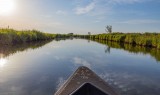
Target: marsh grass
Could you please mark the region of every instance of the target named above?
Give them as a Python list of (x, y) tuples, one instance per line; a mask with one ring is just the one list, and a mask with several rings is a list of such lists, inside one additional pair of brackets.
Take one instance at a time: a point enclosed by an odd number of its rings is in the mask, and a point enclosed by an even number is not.
[[(144, 46), (147, 47), (151, 47), (155, 48), (160, 49), (160, 34), (158, 33), (142, 33), (144, 34), (138, 33), (111, 33), (107, 34), (103, 34), (91, 35), (90, 36), (89, 38), (92, 39), (96, 40), (95, 39), (108, 41), (117, 42), (126, 43), (134, 45)], [(89, 35), (85, 35), (87, 36)], [(87, 38), (89, 37), (85, 37)]]
[(53, 39), (57, 36), (55, 34), (43, 33), (39, 31), (35, 30), (27, 30), (19, 31), (12, 29), (0, 29), (0, 44), (7, 45), (20, 43), (29, 42), (35, 41), (46, 40)]

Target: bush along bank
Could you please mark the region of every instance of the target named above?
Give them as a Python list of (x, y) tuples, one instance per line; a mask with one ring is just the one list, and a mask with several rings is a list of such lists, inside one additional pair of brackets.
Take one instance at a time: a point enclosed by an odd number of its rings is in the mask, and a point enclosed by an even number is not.
[(134, 45), (144, 46), (147, 47), (151, 47), (155, 48), (160, 49), (160, 33), (142, 33), (144, 34), (140, 33), (108, 33), (110, 34), (105, 34), (89, 35), (85, 35), (87, 36), (82, 35), (78, 35), (79, 37), (84, 38), (89, 38), (93, 40), (102, 40), (111, 41), (115, 42), (126, 43)]
[(27, 30), (19, 31), (12, 29), (0, 29), (0, 44), (5, 45), (15, 44), (19, 43), (30, 42), (35, 41), (46, 40), (53, 39), (57, 36), (55, 34), (43, 33), (39, 31), (35, 30)]

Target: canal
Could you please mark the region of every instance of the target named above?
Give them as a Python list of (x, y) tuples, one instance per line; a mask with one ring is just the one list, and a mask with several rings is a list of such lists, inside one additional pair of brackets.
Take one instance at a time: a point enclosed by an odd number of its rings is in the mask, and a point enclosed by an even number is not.
[(31, 43), (14, 46), (0, 46), (0, 95), (53, 95), (56, 91), (75, 70), (80, 66), (86, 66), (93, 70), (97, 74), (103, 79), (107, 82), (122, 95), (160, 95), (160, 50), (153, 49), (137, 46), (133, 46), (129, 45), (110, 42), (100, 41), (93, 41), (81, 39), (70, 39), (68, 40), (61, 40), (57, 41), (55, 40), (48, 42)]

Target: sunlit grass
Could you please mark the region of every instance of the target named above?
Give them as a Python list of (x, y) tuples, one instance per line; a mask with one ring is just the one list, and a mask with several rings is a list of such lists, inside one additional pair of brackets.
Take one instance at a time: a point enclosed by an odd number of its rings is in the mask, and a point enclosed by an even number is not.
[(125, 43), (137, 45), (141, 46), (152, 47), (159, 49), (160, 49), (160, 33), (112, 33), (108, 34), (104, 34), (90, 35), (76, 35), (76, 36), (84, 38), (96, 39), (100, 40), (111, 41)]
[(28, 30), (18, 31), (11, 29), (0, 29), (0, 44), (4, 44), (2, 45), (6, 44), (4, 45), (14, 44), (26, 42), (37, 41), (43, 40), (54, 39), (56, 35), (55, 34), (43, 33), (39, 31), (35, 30)]

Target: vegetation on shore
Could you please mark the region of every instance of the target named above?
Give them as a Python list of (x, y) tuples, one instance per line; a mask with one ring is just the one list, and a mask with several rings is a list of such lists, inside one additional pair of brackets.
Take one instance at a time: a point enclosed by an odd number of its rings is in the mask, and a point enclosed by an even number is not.
[(36, 30), (27, 30), (19, 31), (11, 29), (0, 29), (0, 44), (7, 45), (19, 43), (30, 42), (43, 40), (47, 40), (57, 38), (68, 38), (72, 37), (79, 38), (83, 38), (95, 40), (101, 40), (114, 42), (127, 43), (127, 44), (143, 46), (148, 47), (153, 47), (159, 49), (160, 49), (160, 33), (110, 33), (106, 34), (88, 35), (74, 35), (73, 33), (65, 34), (55, 34), (43, 33)]
[(20, 43), (29, 42), (35, 41), (46, 40), (53, 39), (57, 36), (55, 34), (43, 33), (39, 31), (35, 30), (27, 30), (19, 31), (12, 29), (0, 29), (0, 44), (7, 45)]
[(149, 47), (153, 47), (159, 49), (160, 49), (160, 33), (142, 33), (144, 34), (140, 33), (109, 33), (107, 34), (88, 35), (77, 35), (78, 37), (90, 39), (97, 40), (95, 39), (100, 40), (102, 40), (116, 42), (125, 43), (129, 44), (142, 46)]
[[(39, 45), (38, 46), (42, 44), (38, 44), (39, 43), (43, 42), (47, 40), (47, 42), (52, 40), (50, 39), (54, 39), (59, 40), (70, 38), (81, 38), (90, 39), (96, 41), (100, 43), (107, 44), (108, 47), (112, 47), (119, 48), (123, 49), (128, 50), (131, 52), (137, 53), (142, 52), (145, 54), (147, 54), (149, 53), (159, 61), (160, 59), (159, 57), (160, 51), (156, 49), (160, 49), (160, 33), (110, 33), (106, 34), (88, 35), (80, 35), (71, 33), (67, 34), (55, 34), (43, 33), (36, 30), (27, 30), (19, 31), (11, 29), (0, 29), (0, 45), (3, 45), (3, 47), (0, 47), (0, 51), (1, 53), (5, 52), (6, 56), (10, 54), (11, 52), (14, 53), (17, 49), (17, 44), (19, 48), (18, 51), (21, 50), (20, 46), (24, 46), (28, 48), (28, 45), (37, 47), (37, 44)], [(107, 47), (106, 52), (109, 50)], [(152, 48), (147, 48), (149, 47), (154, 47)], [(24, 50), (23, 48), (22, 50)], [(33, 45), (34, 44), (36, 45)], [(14, 47), (16, 48), (13, 48)]]

